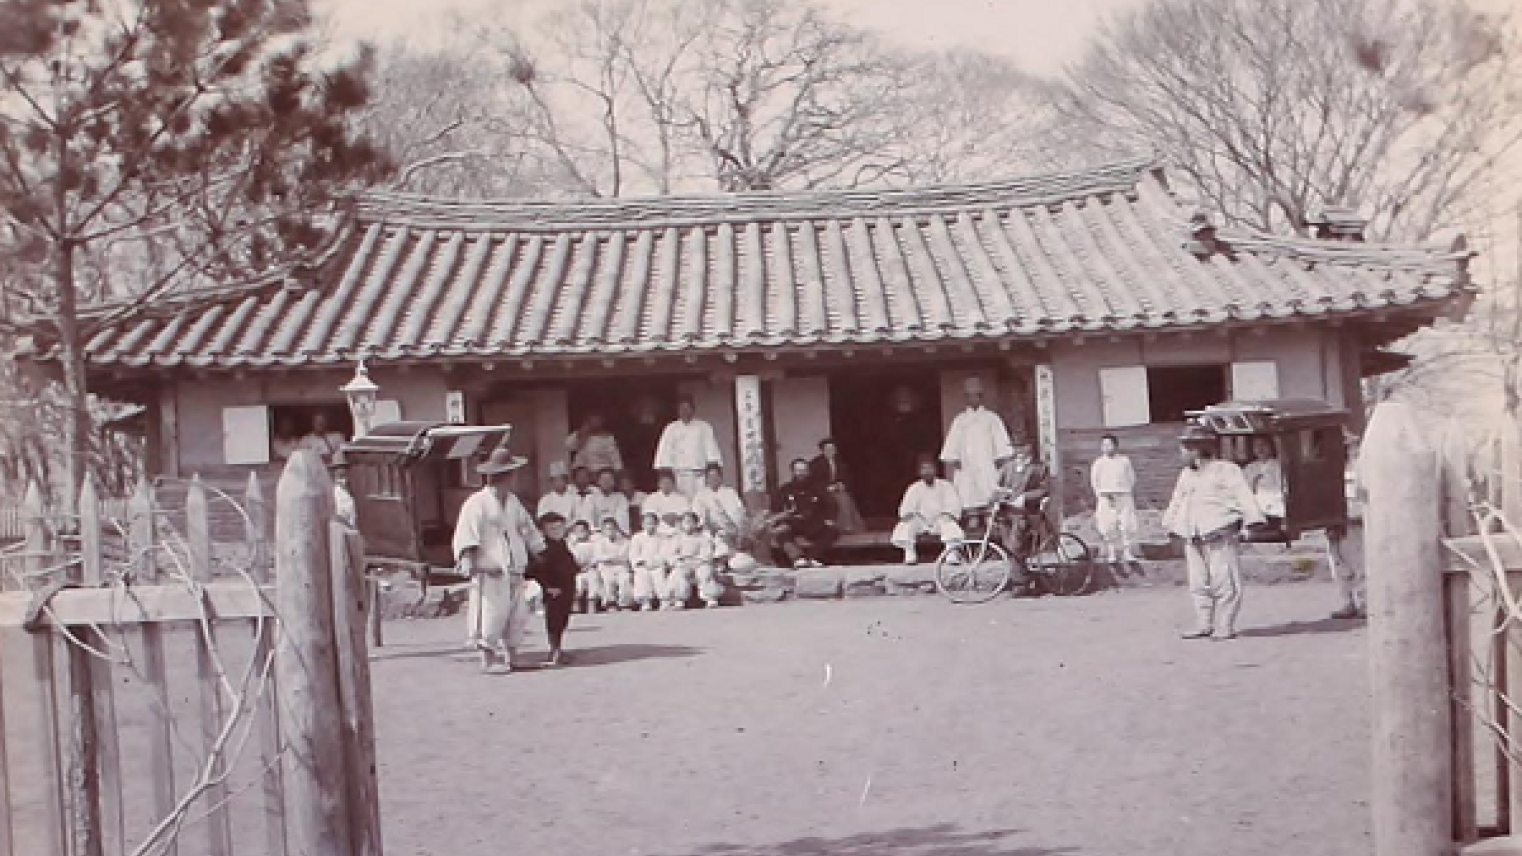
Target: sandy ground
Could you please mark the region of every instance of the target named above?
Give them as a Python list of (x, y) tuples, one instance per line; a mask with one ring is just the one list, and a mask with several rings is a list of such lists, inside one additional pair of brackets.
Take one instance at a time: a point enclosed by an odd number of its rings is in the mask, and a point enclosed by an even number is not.
[(1069, 600), (1006, 601), (961, 608), (930, 597), (791, 604), (704, 612), (576, 617), (570, 641), (580, 660), (570, 668), (484, 677), (457, 648), (460, 620), (393, 622), (374, 666), (386, 851), (393, 856), (486, 854), (724, 856), (1055, 856), (1368, 854), (1368, 735), (1364, 629), (1322, 619), (1335, 600), (1331, 587), (1316, 583), (1252, 589), (1240, 639), (1234, 643), (1183, 642), (1173, 632), (1188, 619), (1180, 589), (1134, 590)]

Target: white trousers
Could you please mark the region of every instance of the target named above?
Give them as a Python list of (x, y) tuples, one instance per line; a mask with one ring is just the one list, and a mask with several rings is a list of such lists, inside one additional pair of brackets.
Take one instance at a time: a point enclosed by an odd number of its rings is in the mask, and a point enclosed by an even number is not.
[(1362, 611), (1366, 610), (1366, 580), (1361, 545), (1353, 540), (1356, 536), (1347, 534), (1334, 537), (1328, 533), (1328, 560), (1333, 576), (1337, 583), (1339, 596), (1344, 607)]
[(1138, 523), (1134, 497), (1131, 493), (1107, 493), (1098, 495), (1095, 517), (1095, 524), (1112, 557), (1117, 547), (1127, 551), (1132, 548), (1138, 528)]
[(522, 574), (504, 574), (496, 576), (481, 574), (475, 578), (466, 612), (468, 642), (473, 645), (483, 644), (496, 649), (505, 648), (511, 652), (521, 645), (531, 616), (525, 595), (526, 581)]
[(949, 545), (964, 540), (965, 536), (961, 527), (955, 520), (943, 515), (929, 526), (919, 517), (899, 521), (889, 537), (892, 543), (907, 552), (913, 551), (916, 540), (924, 533), (935, 533), (945, 545)]
[(665, 600), (667, 583), (667, 571), (664, 564), (642, 564), (634, 569), (632, 577), (632, 595), (633, 599), (643, 604), (659, 599)]
[(604, 563), (593, 570), (599, 575), (599, 587), (598, 596), (601, 603), (605, 606), (617, 605), (628, 606), (634, 596), (632, 575), (628, 566), (612, 563)]
[(1228, 537), (1198, 544), (1186, 541), (1184, 548), (1190, 593), (1195, 611), (1198, 630), (1213, 630), (1217, 635), (1234, 633), (1243, 598), (1243, 587), (1237, 537)]

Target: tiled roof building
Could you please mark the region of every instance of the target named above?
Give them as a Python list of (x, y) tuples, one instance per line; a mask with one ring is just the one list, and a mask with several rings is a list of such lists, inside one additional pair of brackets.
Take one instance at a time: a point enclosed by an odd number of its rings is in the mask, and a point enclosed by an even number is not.
[[(917, 454), (931, 452), (963, 403), (962, 381), (978, 376), (1013, 433), (1034, 443), (1061, 475), (1069, 503), (1084, 502), (1087, 464), (1101, 433), (1118, 433), (1138, 466), (1142, 506), (1163, 501), (1178, 468), (1172, 442), (1183, 412), (1231, 397), (1296, 397), (1323, 400), (1361, 420), (1360, 379), (1402, 363), (1383, 348), (1437, 318), (1461, 311), (1473, 293), (1466, 249), (1390, 247), (1364, 243), (1355, 213), (1331, 210), (1312, 224), (1317, 238), (1272, 236), (1219, 227), (1177, 202), (1156, 162), (1137, 160), (1078, 172), (954, 187), (585, 201), (474, 203), (389, 195), (366, 197), (320, 264), (290, 283), (224, 288), (113, 326), (88, 342), (93, 388), (148, 405), (155, 464), (160, 471), (236, 475), (277, 460), (282, 440), (318, 421), (333, 425), (348, 419), (339, 387), (366, 358), (391, 418), (513, 423), (513, 443), (536, 461), (524, 489), (532, 497), (549, 463), (566, 457), (565, 435), (591, 412), (605, 415), (632, 466), (647, 477), (654, 436), (685, 394), (715, 427), (736, 485), (754, 496), (783, 478), (791, 458), (812, 456), (819, 438), (834, 435), (858, 479), (859, 502), (868, 519), (892, 516)], [(459, 494), (447, 492), (435, 505), (445, 517)]]
[(1465, 252), (1388, 248), (1250, 234), (1191, 223), (1151, 161), (1135, 161), (1080, 173), (945, 188), (542, 203), (464, 203), (385, 195), (366, 199), (319, 283), (302, 289), (275, 284), (200, 301), (106, 331), (88, 343), (95, 365), (225, 367), (337, 364), (364, 357), (393, 361), (441, 358), (556, 357), (1029, 338), (1187, 329), (1208, 325), (1307, 320), (1438, 304), (1466, 293)]

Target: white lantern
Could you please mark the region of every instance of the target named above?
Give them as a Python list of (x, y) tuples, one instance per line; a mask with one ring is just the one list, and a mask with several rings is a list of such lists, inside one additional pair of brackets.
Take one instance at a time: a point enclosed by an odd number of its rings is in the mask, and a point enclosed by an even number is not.
[(364, 360), (360, 359), (354, 377), (339, 390), (346, 396), (354, 425), (353, 439), (357, 440), (367, 435), (371, 429), (379, 388), (370, 378)]

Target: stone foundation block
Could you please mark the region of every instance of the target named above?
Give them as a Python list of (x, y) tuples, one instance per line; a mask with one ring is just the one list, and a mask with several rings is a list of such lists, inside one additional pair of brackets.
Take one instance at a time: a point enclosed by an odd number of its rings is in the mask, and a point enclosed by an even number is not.
[(842, 592), (845, 597), (864, 597), (881, 595), (886, 593), (884, 569), (879, 568), (846, 567), (842, 575)]
[(840, 598), (842, 594), (844, 575), (841, 568), (823, 568), (800, 570), (796, 571), (795, 595), (799, 598), (818, 599), (827, 599)]

